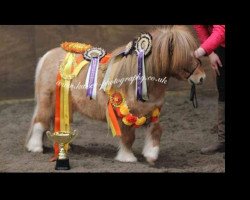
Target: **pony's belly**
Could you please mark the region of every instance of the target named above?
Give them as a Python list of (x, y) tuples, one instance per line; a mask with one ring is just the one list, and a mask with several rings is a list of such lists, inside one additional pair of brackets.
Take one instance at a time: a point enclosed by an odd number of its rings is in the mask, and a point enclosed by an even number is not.
[(72, 92), (72, 104), (74, 112), (78, 112), (89, 117), (89, 118), (104, 121), (106, 121), (106, 112), (107, 98), (102, 94), (98, 94), (97, 99), (98, 100), (93, 100), (95, 99), (90, 100), (89, 97), (86, 97), (86, 92), (82, 92), (81, 94)]

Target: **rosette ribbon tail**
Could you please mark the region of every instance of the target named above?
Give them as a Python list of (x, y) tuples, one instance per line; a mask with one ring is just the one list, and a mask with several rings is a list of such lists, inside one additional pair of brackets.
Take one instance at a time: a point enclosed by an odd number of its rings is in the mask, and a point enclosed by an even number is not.
[(89, 67), (85, 84), (87, 87), (87, 97), (90, 97), (90, 99), (96, 99), (97, 85), (98, 68), (99, 64), (99, 57), (93, 57), (91, 60), (90, 66)]
[[(69, 76), (71, 74), (72, 66), (74, 66), (75, 57), (75, 53), (68, 53), (65, 58), (65, 62), (62, 67), (62, 71), (59, 72), (57, 76), (56, 87), (56, 93), (55, 114), (55, 121), (54, 132), (63, 131), (69, 132), (70, 130), (70, 124), (69, 120), (70, 116), (69, 107), (69, 95), (70, 79), (65, 78), (65, 76)], [(54, 157), (50, 160), (54, 161), (57, 157), (59, 153), (59, 147), (58, 143), (54, 143)], [(64, 148), (67, 153), (69, 146), (69, 145), (65, 144)]]
[(120, 137), (121, 135), (121, 130), (116, 116), (111, 103), (109, 101), (106, 112), (106, 117), (107, 121), (112, 133), (113, 137), (118, 136)]
[(144, 101), (148, 100), (147, 88), (146, 79), (145, 65), (144, 60), (144, 51), (142, 50), (140, 50), (138, 54), (138, 77), (136, 83), (136, 88), (137, 100)]
[(110, 76), (112, 69), (111, 71), (113, 63), (115, 58), (113, 58), (108, 65), (107, 70), (104, 77), (103, 81), (101, 85), (100, 90), (103, 90), (105, 92), (109, 90), (111, 86), (111, 83), (109, 82), (110, 80)]

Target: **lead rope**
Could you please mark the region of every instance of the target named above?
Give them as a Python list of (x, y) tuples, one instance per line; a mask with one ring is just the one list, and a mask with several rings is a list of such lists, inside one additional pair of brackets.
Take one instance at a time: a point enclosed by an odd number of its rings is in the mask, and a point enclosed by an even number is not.
[(196, 93), (196, 87), (194, 83), (193, 83), (191, 87), (190, 96), (190, 102), (191, 100), (194, 108), (198, 108), (198, 105)]

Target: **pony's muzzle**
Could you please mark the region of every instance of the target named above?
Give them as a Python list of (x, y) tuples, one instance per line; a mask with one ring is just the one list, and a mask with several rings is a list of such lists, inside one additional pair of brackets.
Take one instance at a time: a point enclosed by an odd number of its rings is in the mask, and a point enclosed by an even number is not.
[(200, 76), (195, 75), (191, 75), (189, 79), (188, 78), (188, 82), (192, 85), (193, 84), (199, 85), (203, 84), (204, 81), (206, 77), (205, 73), (204, 75)]
[(198, 67), (194, 72), (188, 79), (188, 82), (191, 84), (201, 85), (204, 81), (206, 77), (206, 75), (203, 69), (204, 68)]

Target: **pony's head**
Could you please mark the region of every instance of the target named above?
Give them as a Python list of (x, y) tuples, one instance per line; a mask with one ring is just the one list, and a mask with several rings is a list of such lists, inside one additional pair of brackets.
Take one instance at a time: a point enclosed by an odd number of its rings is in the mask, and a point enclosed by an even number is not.
[(206, 76), (204, 71), (200, 60), (194, 57), (194, 52), (198, 47), (197, 42), (190, 30), (185, 26), (176, 25), (174, 26), (169, 26), (165, 28), (161, 28), (157, 29), (152, 33), (153, 37), (153, 45), (151, 58), (151, 62), (154, 67), (152, 69), (157, 75), (164, 74), (168, 77), (173, 77), (179, 80), (188, 80), (189, 83), (200, 84), (202, 83)]
[[(151, 54), (145, 58), (146, 72), (146, 76), (152, 76), (156, 78), (167, 78), (173, 77), (180, 80), (187, 80), (193, 84), (201, 84), (205, 78), (205, 74), (203, 69), (202, 69), (200, 60), (194, 57), (194, 52), (198, 47), (197, 41), (192, 33), (187, 26), (173, 25), (175, 26), (167, 26), (162, 28), (158, 28), (149, 33), (152, 35), (152, 47)], [(135, 76), (138, 72), (137, 67), (137, 56), (135, 52), (134, 52), (129, 55), (118, 59), (114, 62), (112, 70), (112, 79), (117, 78), (119, 79), (127, 77), (131, 77)], [(125, 45), (115, 50), (112, 54), (115, 57), (119, 51), (120, 52), (125, 49)], [(149, 82), (149, 87), (153, 86)], [(125, 86), (129, 84), (132, 85), (128, 82)]]

